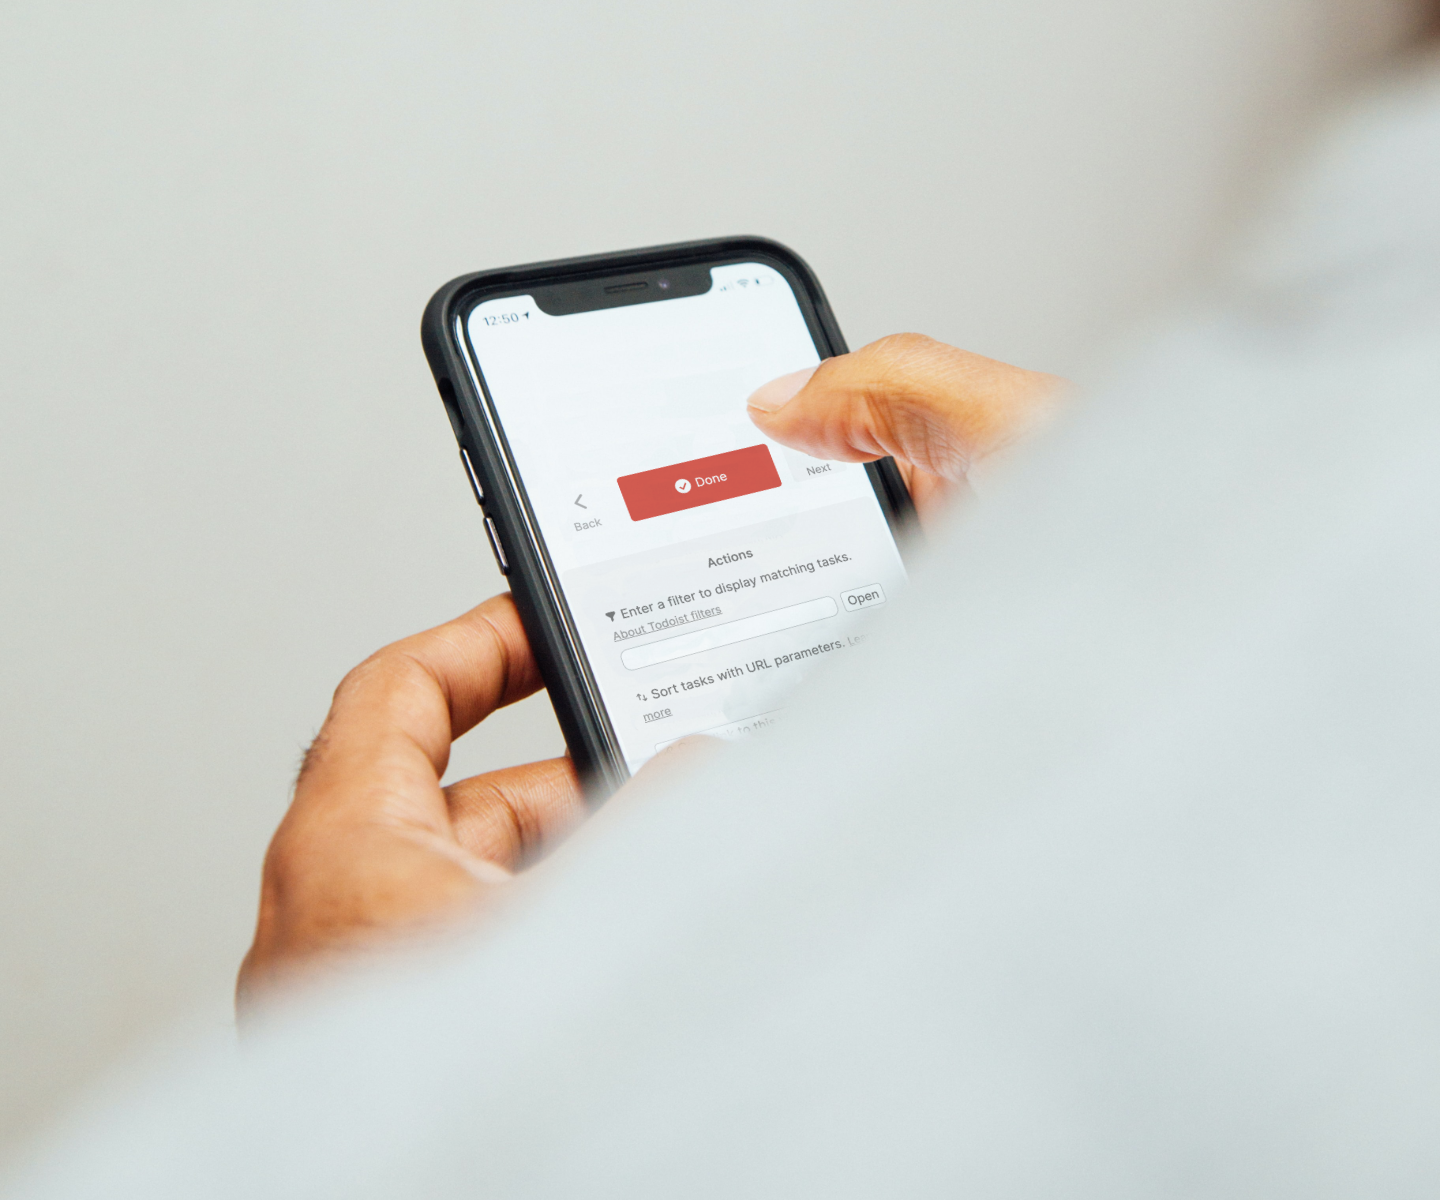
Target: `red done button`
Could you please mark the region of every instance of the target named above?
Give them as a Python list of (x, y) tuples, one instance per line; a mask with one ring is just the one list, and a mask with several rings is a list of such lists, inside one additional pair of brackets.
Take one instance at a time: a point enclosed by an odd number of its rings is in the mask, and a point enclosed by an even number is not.
[(780, 486), (781, 482), (767, 446), (763, 444), (620, 477), (617, 481), (632, 520), (638, 521)]

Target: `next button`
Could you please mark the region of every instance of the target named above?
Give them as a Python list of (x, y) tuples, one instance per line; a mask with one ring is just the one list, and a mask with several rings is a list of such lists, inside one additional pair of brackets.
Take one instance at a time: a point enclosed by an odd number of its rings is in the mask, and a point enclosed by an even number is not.
[(885, 594), (880, 584), (876, 583), (842, 593), (841, 598), (845, 610), (852, 611), (880, 605), (885, 603)]

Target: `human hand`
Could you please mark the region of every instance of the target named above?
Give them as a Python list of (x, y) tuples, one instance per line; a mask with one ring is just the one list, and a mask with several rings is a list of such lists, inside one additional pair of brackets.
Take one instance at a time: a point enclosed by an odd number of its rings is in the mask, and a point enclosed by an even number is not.
[(1058, 377), (1015, 367), (915, 334), (897, 334), (762, 385), (748, 400), (749, 416), (764, 434), (813, 457), (848, 462), (867, 462), (893, 455), (905, 478), (922, 521), (928, 521), (961, 489), (972, 466), (1027, 431), (1046, 412), (1065, 385)]
[(537, 691), (540, 677), (509, 594), (492, 598), (454, 621), (386, 647), (346, 675), (335, 694), (328, 717), (305, 758), (292, 803), (266, 854), (257, 932), (238, 976), (237, 1003), (243, 1011), (263, 992), (285, 980), (313, 976), (473, 910), (487, 894), (580, 821), (586, 809), (573, 764), (565, 757), (482, 774), (441, 788), (452, 741), (499, 708)]

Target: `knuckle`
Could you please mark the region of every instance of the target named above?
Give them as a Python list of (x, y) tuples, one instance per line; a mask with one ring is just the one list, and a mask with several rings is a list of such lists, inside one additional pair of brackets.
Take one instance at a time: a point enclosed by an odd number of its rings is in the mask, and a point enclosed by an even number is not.
[(917, 359), (932, 356), (941, 343), (926, 335), (912, 332), (902, 332), (885, 336), (865, 349), (873, 351), (878, 366), (887, 374), (910, 367)]
[(902, 332), (885, 336), (856, 352), (856, 370), (852, 385), (860, 397), (872, 403), (892, 403), (925, 389), (926, 380), (933, 374), (938, 352), (946, 350), (945, 345), (926, 335), (912, 332)]
[(284, 822), (273, 838), (265, 854), (262, 870), (262, 886), (266, 893), (278, 900), (288, 895), (295, 880), (305, 875), (314, 857), (313, 849), (303, 831), (296, 830), (292, 822)]
[(924, 410), (943, 400), (955, 386), (953, 360), (959, 352), (943, 343), (922, 334), (897, 334), (888, 339), (873, 376), (868, 394), (871, 401), (892, 409), (918, 408)]
[(333, 700), (338, 703), (362, 688), (375, 676), (379, 668), (379, 659), (386, 652), (382, 650), (371, 656), (352, 668), (342, 677), (333, 694)]
[(888, 353), (912, 353), (917, 350), (928, 350), (939, 344), (933, 337), (917, 332), (897, 332), (883, 337), (872, 345)]
[(405, 651), (403, 643), (394, 643), (379, 650), (347, 672), (335, 690), (334, 701), (339, 704), (359, 693), (387, 689), (400, 684), (416, 670), (415, 660)]

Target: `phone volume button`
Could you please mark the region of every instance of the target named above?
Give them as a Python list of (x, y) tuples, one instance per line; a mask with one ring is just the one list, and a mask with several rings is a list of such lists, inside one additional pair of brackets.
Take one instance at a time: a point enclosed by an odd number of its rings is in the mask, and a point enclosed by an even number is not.
[(486, 516), (485, 523), (487, 532), (498, 567), (503, 575), (508, 575), (508, 565), (493, 518)]
[(460, 457), (477, 502), (484, 507), (484, 493), (467, 450), (463, 446), (460, 450)]

